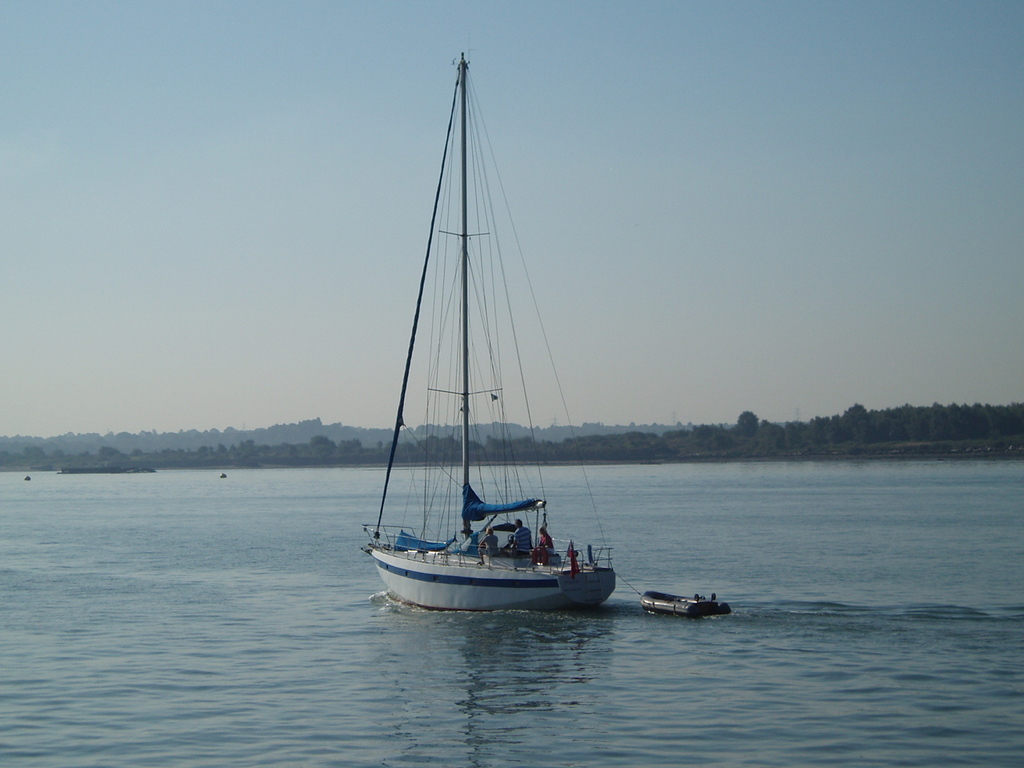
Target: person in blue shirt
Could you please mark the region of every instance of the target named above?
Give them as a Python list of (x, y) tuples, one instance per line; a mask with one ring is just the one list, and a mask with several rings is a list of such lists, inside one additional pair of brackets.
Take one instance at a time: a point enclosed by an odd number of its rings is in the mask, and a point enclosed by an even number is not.
[(523, 524), (522, 520), (516, 518), (514, 537), (516, 548), (516, 554), (529, 554), (532, 549), (532, 538), (530, 529)]
[(490, 558), (498, 554), (498, 539), (494, 532), (492, 527), (488, 526), (486, 529), (486, 534), (479, 544), (480, 563), (490, 562)]

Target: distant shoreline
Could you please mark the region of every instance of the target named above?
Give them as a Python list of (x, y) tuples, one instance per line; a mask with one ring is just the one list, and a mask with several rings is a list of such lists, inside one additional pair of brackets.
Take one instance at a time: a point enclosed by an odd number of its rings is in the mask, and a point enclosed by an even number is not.
[[(870, 452), (860, 453), (759, 456), (750, 455), (712, 456), (696, 456), (659, 460), (596, 460), (579, 462), (584, 466), (657, 466), (679, 464), (778, 463), (818, 462), (823, 463), (869, 462), (874, 463), (930, 462), (1024, 461), (1024, 446), (1005, 451), (953, 451), (946, 453), (899, 454)], [(222, 472), (261, 469), (301, 469), (320, 468), (385, 469), (385, 464), (378, 462), (340, 462), (338, 463), (281, 464), (265, 463), (248, 465), (228, 464), (181, 464), (143, 468), (95, 467), (63, 468), (48, 466), (12, 466), (0, 467), (0, 473), (17, 474), (26, 473), (76, 475), (117, 474), (145, 474), (168, 471), (197, 471)], [(540, 461), (539, 466), (567, 466), (577, 463), (568, 461)], [(408, 468), (416, 465), (401, 462), (395, 468)]]
[[(477, 463), (487, 463), (491, 457), (516, 455), (521, 463), (533, 465), (581, 464), (588, 465), (722, 462), (729, 461), (893, 461), (931, 459), (972, 460), (1024, 458), (1024, 403), (1005, 405), (960, 405), (904, 406), (874, 412), (856, 404), (842, 414), (799, 422), (774, 423), (745, 410), (734, 425), (648, 425), (608, 426), (593, 422), (576, 428), (558, 427), (531, 429), (515, 424), (480, 424), (468, 446)], [(313, 420), (252, 431), (66, 435), (55, 438), (0, 437), (0, 469), (11, 471), (105, 472), (120, 467), (215, 469), (270, 467), (386, 466), (392, 453), (393, 430), (366, 430)], [(460, 453), (461, 437), (450, 429), (433, 436), (425, 426), (403, 431), (392, 458), (397, 466), (416, 466)]]

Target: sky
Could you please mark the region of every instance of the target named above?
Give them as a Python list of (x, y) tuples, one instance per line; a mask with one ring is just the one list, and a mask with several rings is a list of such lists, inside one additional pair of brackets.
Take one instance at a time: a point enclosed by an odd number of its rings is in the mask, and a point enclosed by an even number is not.
[(258, 428), (314, 418), (367, 428), (392, 425), (457, 59), (465, 50), (564, 389), (575, 423), (733, 423), (743, 410), (776, 422), (831, 415), (858, 403), (870, 409), (952, 402), (1006, 404), (1024, 400), (1024, 4), (1017, 2), (559, 2), (111, 2), (25, 2), (0, 3), (0, 435)]

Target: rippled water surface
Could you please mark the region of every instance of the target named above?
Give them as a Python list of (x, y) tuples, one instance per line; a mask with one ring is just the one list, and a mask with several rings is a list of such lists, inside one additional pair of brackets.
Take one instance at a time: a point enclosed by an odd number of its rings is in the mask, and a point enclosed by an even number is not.
[[(590, 766), (1018, 766), (1024, 746), (1024, 462), (922, 462), (681, 465), (589, 468), (587, 478), (601, 518), (582, 527), (614, 544), (620, 587), (603, 609), (582, 612), (462, 614), (428, 612), (399, 606), (384, 597), (370, 558), (360, 552), (362, 523), (374, 521), (382, 473), (376, 470), (264, 470), (108, 476), (0, 475), (0, 765), (5, 766)], [(732, 615), (697, 621), (644, 614), (633, 589), (720, 595), (735, 608)], [(554, 468), (546, 476), (553, 534), (564, 534), (561, 510), (590, 506), (579, 478)]]

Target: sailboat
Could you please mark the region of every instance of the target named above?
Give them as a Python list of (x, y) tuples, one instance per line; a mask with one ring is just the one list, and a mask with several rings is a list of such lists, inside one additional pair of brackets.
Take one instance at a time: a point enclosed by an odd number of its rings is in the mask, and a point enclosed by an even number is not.
[[(362, 549), (371, 555), (390, 596), (406, 604), (441, 610), (544, 610), (599, 605), (611, 595), (617, 583), (609, 546), (579, 545), (567, 537), (555, 540), (545, 532), (550, 525), (539, 462), (529, 471), (519, 459), (532, 445), (529, 436), (512, 434), (508, 413), (509, 391), (500, 378), (505, 343), (494, 338), (520, 302), (488, 298), (492, 288), (506, 287), (507, 276), (496, 245), (497, 233), (491, 229), (494, 206), (490, 203), (479, 130), (470, 112), (475, 99), (468, 80), (468, 62), (461, 56), (433, 213), (377, 524), (363, 526), (370, 540)], [(421, 320), (431, 290), (435, 312), (429, 314), (430, 352), (422, 382), (426, 391), (423, 426), (410, 429), (405, 416), (415, 378), (413, 362)], [(412, 487), (396, 504), (393, 483), (400, 474)], [(518, 363), (513, 379), (523, 380), (517, 335), (510, 344)], [(399, 526), (383, 524), (385, 513), (405, 516)], [(497, 533), (511, 533), (503, 548)], [(428, 433), (435, 425), (449, 431), (441, 434)], [(450, 149), (458, 136), (458, 161)], [(448, 346), (444, 346), (447, 326), (453, 327)], [(422, 461), (422, 470), (413, 468), (413, 458)], [(490, 420), (478, 418), (478, 411), (491, 414)], [(543, 535), (536, 542), (533, 530)]]

